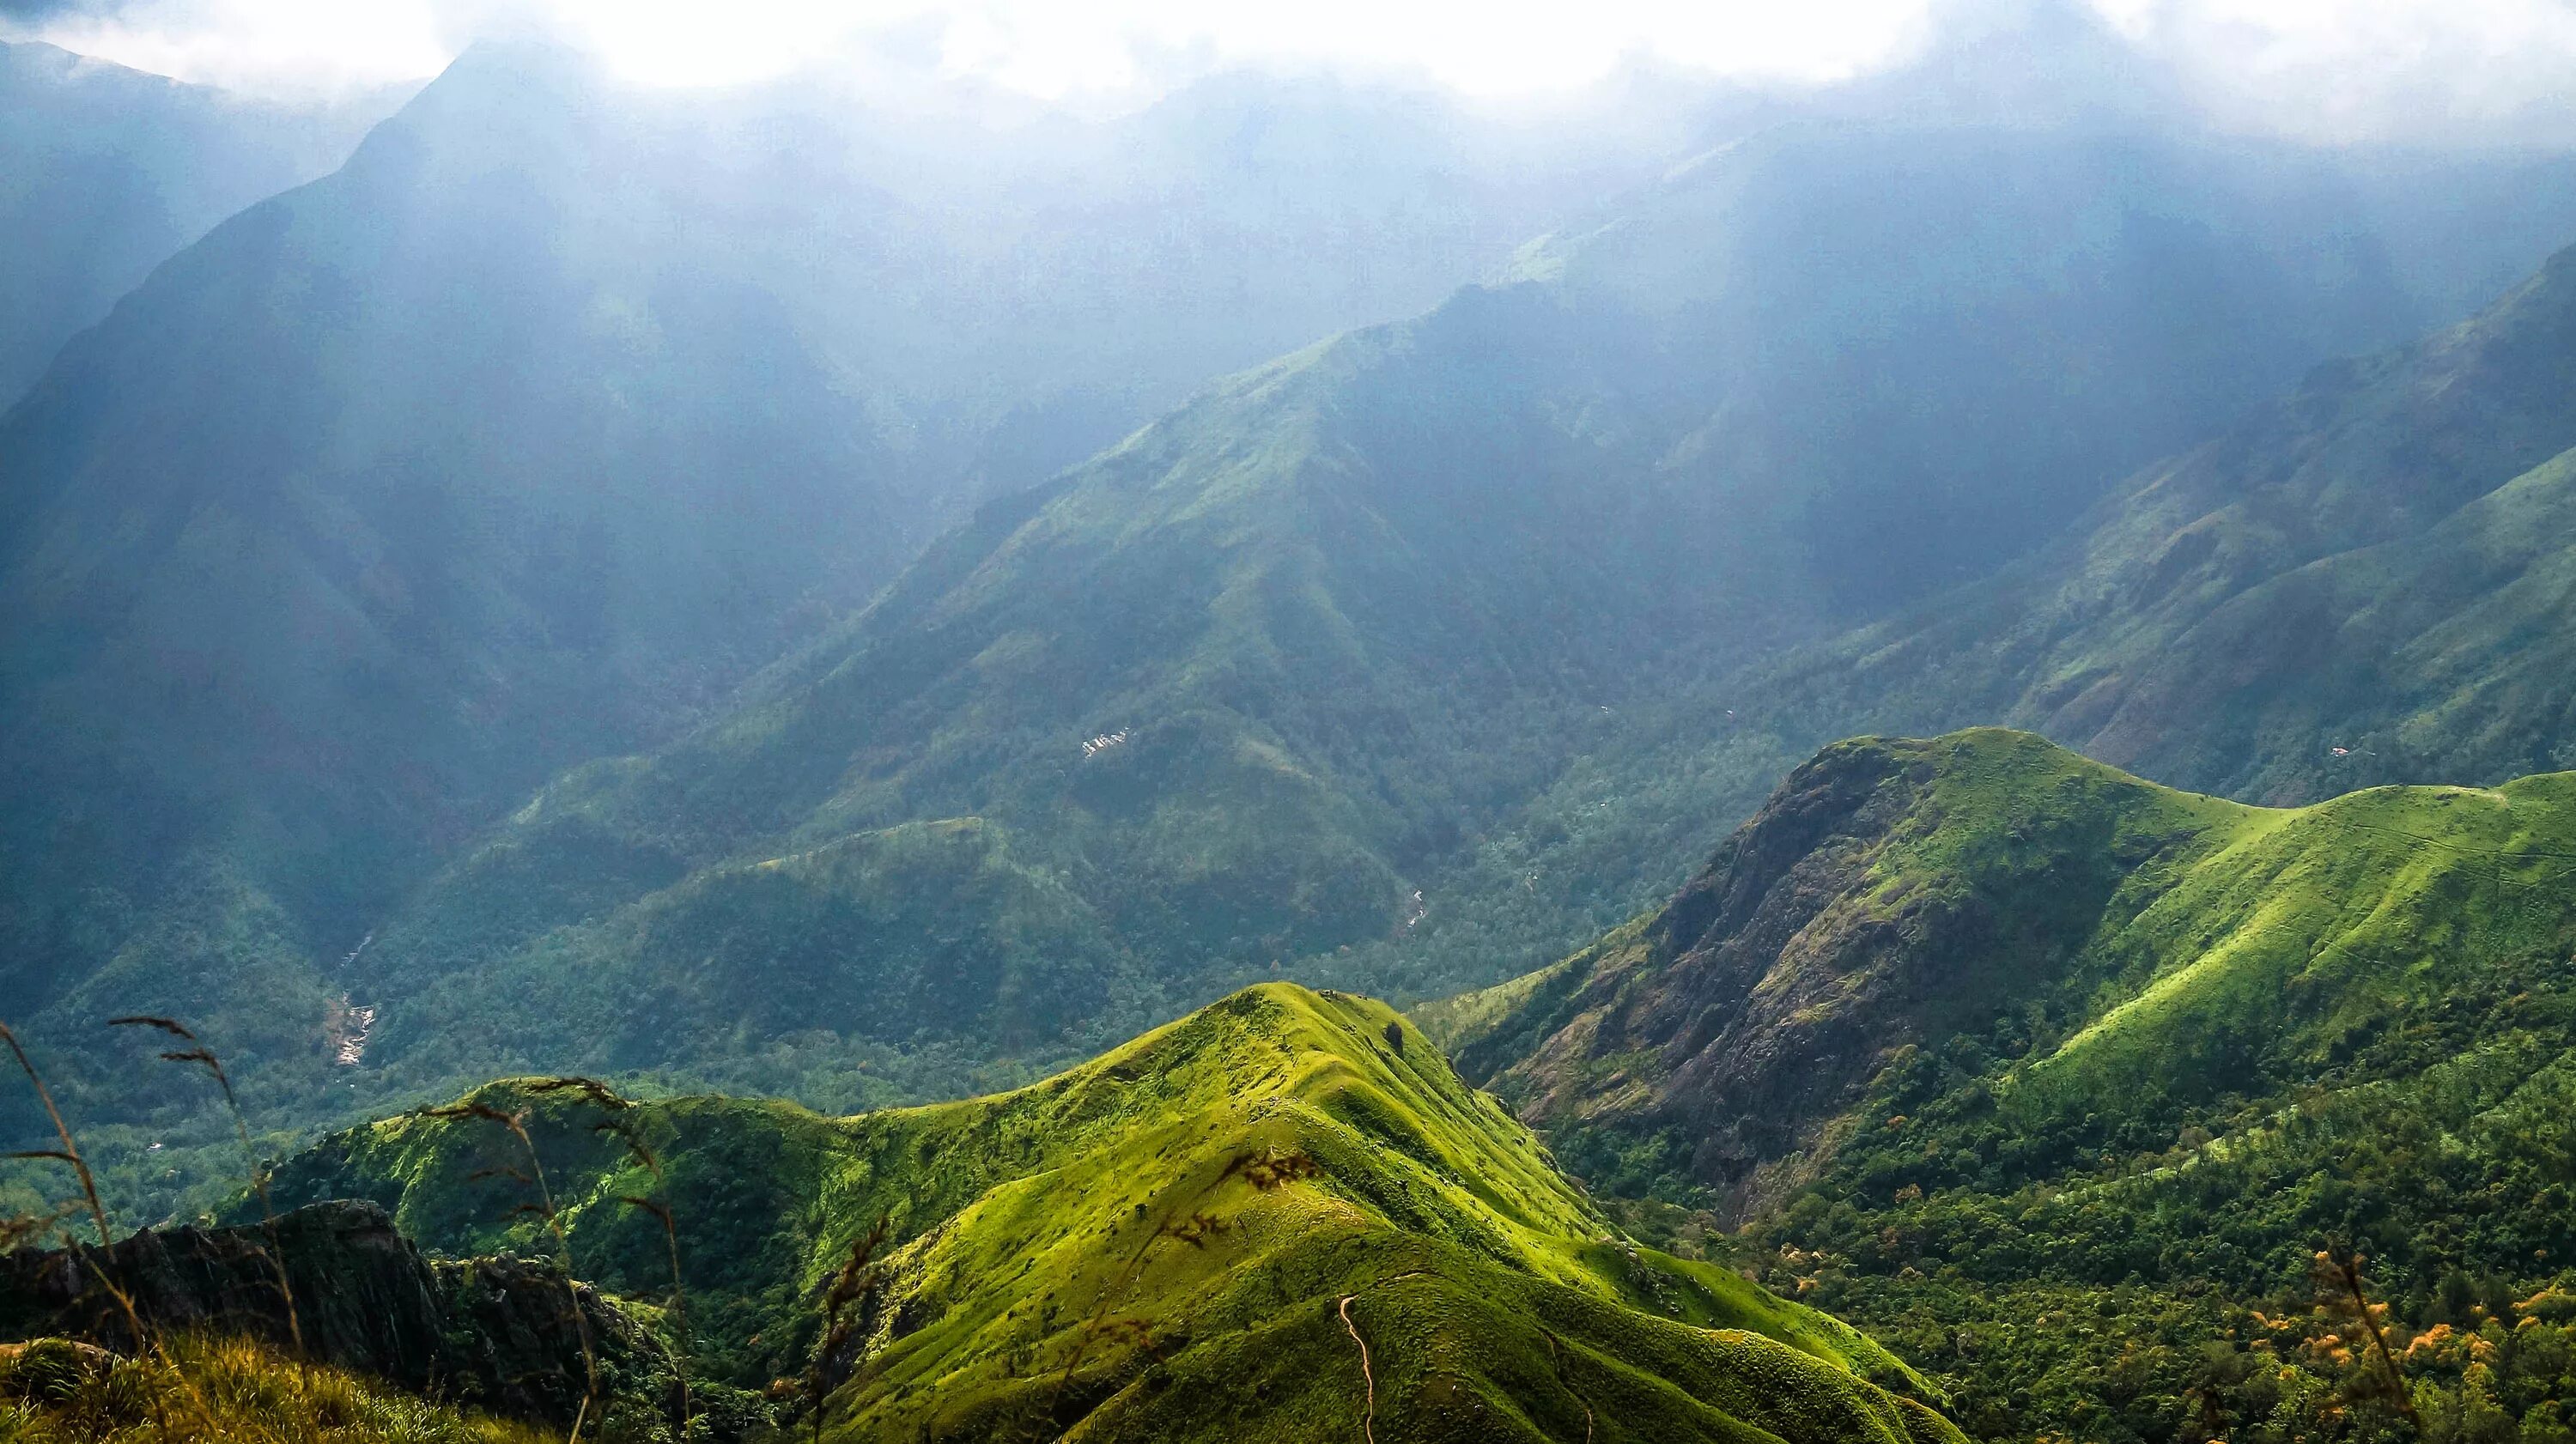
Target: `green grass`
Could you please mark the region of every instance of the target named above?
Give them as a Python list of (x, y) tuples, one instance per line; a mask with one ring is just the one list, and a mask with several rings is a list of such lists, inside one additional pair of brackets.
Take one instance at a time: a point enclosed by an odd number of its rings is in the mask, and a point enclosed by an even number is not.
[[(2358, 1249), (2401, 1345), (2438, 1325), (2505, 1331), (2487, 1375), (2429, 1373), (2417, 1405), (2426, 1418), (2520, 1420), (2549, 1439), (2565, 1348), (2507, 1306), (2464, 1303), (2564, 1286), (2576, 1257), (2565, 1179), (2576, 1157), (2564, 1060), (2576, 1028), (2576, 773), (2529, 777), (2494, 788), (2382, 787), (2297, 809), (2263, 809), (2155, 787), (2023, 734), (1987, 729), (1925, 741), (1863, 739), (1821, 753), (1670, 907), (1525, 980), (1429, 1010), (1472, 1077), (1490, 1077), (1596, 1187), (1664, 1203), (1613, 1205), (1660, 1237), (1694, 1214), (1709, 1251), (1900, 1342), (1947, 1381), (1977, 1432), (2005, 1438), (2367, 1438), (2403, 1426), (2382, 1402), (2309, 1274), (2317, 1249)], [(1738, 1007), (1748, 1029), (1657, 1039), (1650, 1020), (1690, 1015), (1717, 995), (1738, 956), (1757, 972)], [(2303, 1321), (2272, 1344), (2296, 1377), (2249, 1357), (2254, 1310)], [(2032, 1316), (2069, 1310), (2096, 1324), (2063, 1336), (2031, 1331)], [(1784, 1129), (1755, 1116), (1774, 1096), (1795, 1101)], [(1750, 1138), (1766, 1152), (1705, 1171)], [(1771, 1064), (1727, 1072), (1738, 1048)]]
[(173, 1339), (166, 1354), (140, 1359), (80, 1354), (58, 1339), (0, 1347), (0, 1442), (19, 1444), (218, 1444), (255, 1439), (270, 1444), (539, 1444), (559, 1437), (524, 1425), (483, 1417), (405, 1395), (324, 1365), (302, 1364), (248, 1341)]
[[(801, 1374), (817, 1333), (815, 1293), (856, 1237), (886, 1219), (885, 1290), (868, 1304), (864, 1354), (830, 1407), (836, 1438), (1223, 1440), (1266, 1431), (1297, 1438), (1373, 1428), (1377, 1439), (1572, 1438), (1657, 1438), (1920, 1439), (1949, 1437), (1910, 1370), (1853, 1330), (1719, 1268), (1629, 1244), (1492, 1101), (1462, 1085), (1427, 1039), (1378, 1002), (1271, 984), (1241, 993), (1044, 1082), (993, 1097), (833, 1119), (780, 1103), (702, 1097), (643, 1103), (616, 1116), (660, 1156), (685, 1258), (699, 1367), (739, 1385)], [(522, 1185), (476, 1172), (507, 1160), (507, 1135), (474, 1120), (404, 1117), (334, 1137), (280, 1169), (280, 1202), (347, 1193), (380, 1199), (425, 1246), (456, 1252), (535, 1247), (534, 1222), (509, 1215)], [(607, 1116), (574, 1093), (500, 1082), (475, 1095), (497, 1106), (528, 1107), (580, 1269), (617, 1292), (651, 1299), (667, 1289), (658, 1224), (616, 1200), (657, 1187), (596, 1124)]]

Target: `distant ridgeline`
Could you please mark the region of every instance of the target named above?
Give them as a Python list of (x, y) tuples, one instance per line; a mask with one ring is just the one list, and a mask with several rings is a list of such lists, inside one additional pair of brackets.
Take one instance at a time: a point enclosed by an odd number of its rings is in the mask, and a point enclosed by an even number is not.
[(1623, 1215), (1852, 1319), (1955, 1388), (1960, 1420), (1980, 1435), (2104, 1439), (2560, 1438), (2576, 1380), (2576, 956), (2576, 773), (2478, 787), (2376, 788), (2296, 810), (2260, 809), (2147, 784), (2023, 733), (1980, 729), (1925, 742), (1866, 739), (1834, 745), (1800, 768), (1669, 904), (1536, 975), (1421, 1009), (1417, 1019), (1601, 1192), (1634, 1201)]
[[(617, 1361), (629, 1439), (654, 1438), (650, 1401), (674, 1408), (673, 1367), (697, 1379), (698, 1408), (734, 1410), (761, 1388), (797, 1437), (985, 1443), (1068, 1440), (1225, 1444), (1247, 1439), (1783, 1441), (1787, 1444), (1957, 1444), (1935, 1390), (1851, 1328), (1720, 1268), (1643, 1249), (1617, 1234), (1493, 1100), (1465, 1088), (1423, 1036), (1381, 1003), (1272, 984), (1240, 993), (1050, 1080), (1002, 1096), (833, 1119), (788, 1104), (707, 1097), (634, 1104), (580, 1080), (496, 1082), (456, 1107), (340, 1133), (286, 1162), (273, 1181), (276, 1200), (373, 1199), (423, 1246), (452, 1253), (557, 1255), (553, 1219), (580, 1274), (635, 1302), (594, 1318), (601, 1349), (638, 1319), (654, 1336), (619, 1343)], [(333, 1311), (307, 1328), (353, 1367), (419, 1374), (429, 1362), (369, 1344), (442, 1288), (406, 1250), (365, 1240), (384, 1216), (358, 1203), (288, 1215), (295, 1248), (324, 1219), (349, 1278), (340, 1289), (300, 1274)], [(544, 1416), (560, 1422), (580, 1377), (559, 1324), (536, 1333), (547, 1370)], [(387, 1296), (393, 1325), (351, 1318), (360, 1288)], [(257, 1240), (258, 1207), (245, 1201), (237, 1240)], [(0, 1322), (23, 1323), (28, 1309), (0, 1295)], [(469, 1383), (475, 1351), (449, 1342)]]
[[(375, 943), (337, 978), (378, 1014), (356, 1096), (416, 1098), (526, 1068), (663, 1074), (845, 1107), (959, 1094), (1021, 1080), (1234, 987), (1278, 975), (1412, 997), (1483, 983), (1561, 952), (1661, 893), (1804, 752), (1880, 704), (1869, 691), (1817, 700), (1757, 669), (2042, 541), (2125, 470), (2206, 433), (2328, 352), (2395, 334), (2402, 286), (2372, 252), (2331, 285), (2284, 259), (2270, 204), (2153, 143), (1791, 126), (1726, 149), (1525, 254), (1512, 274), (1407, 322), (1346, 334), (1222, 383), (1052, 484), (998, 499), (928, 549), (875, 601), (668, 746), (566, 771), (380, 917)], [(2008, 308), (2045, 354), (1997, 358), (1982, 307)], [(2185, 316), (2135, 309), (2138, 288), (2184, 298)], [(2207, 221), (2178, 231), (2143, 220), (2178, 206)], [(1940, 223), (1979, 196), (1976, 227)]]
[[(1342, 334), (1225, 381), (1055, 481), (1002, 494), (923, 550), (922, 457), (868, 417), (941, 414), (899, 385), (921, 315), (869, 324), (832, 306), (903, 291), (864, 270), (809, 287), (773, 248), (767, 210), (619, 183), (653, 144), (557, 59), (479, 50), (372, 136), (342, 172), (240, 215), (159, 269), (0, 426), (0, 771), (0, 989), (100, 1133), (112, 1191), (159, 1205), (217, 1171), (194, 1083), (96, 1043), (99, 1018), (137, 1011), (183, 1017), (225, 1051), (260, 1122), (313, 1127), (519, 1071), (587, 1071), (863, 1107), (1017, 1084), (1241, 985), (1282, 976), (1410, 999), (1493, 982), (1573, 947), (1668, 890), (1797, 758), (1831, 736), (1982, 721), (2137, 681), (2120, 610), (2174, 577), (2214, 600), (2314, 557), (2168, 536), (2161, 511), (2120, 543), (2148, 576), (2072, 587), (2100, 635), (2033, 611), (1990, 676), (1971, 635), (1843, 651), (1831, 640), (2045, 544), (2133, 468), (2209, 436), (2322, 360), (2414, 334), (2536, 248), (2501, 219), (2469, 245), (2425, 245), (2437, 214), (2502, 216), (2451, 171), (2393, 193), (2337, 159), (2270, 148), (1965, 126), (1783, 125), (1720, 147), (1525, 249), (1505, 272), (1410, 320)], [(2551, 280), (2455, 346), (2442, 388), (2415, 358), (2343, 368), (2286, 414), (2193, 463), (2210, 499), (2273, 477), (2279, 430), (2397, 456), (2422, 421), (2422, 504), (2321, 492), (2337, 546), (2399, 540), (2565, 444)], [(2179, 703), (2107, 739), (2156, 736), (2180, 779), (2264, 796), (2395, 691), (2355, 671), (2223, 736)], [(2353, 755), (2482, 780), (2538, 740), (2445, 715), (2411, 753), (2384, 738)], [(1169, 307), (1095, 305), (1038, 285), (1126, 359), (1047, 353), (1050, 377), (1131, 376)], [(1216, 356), (1267, 262), (1200, 283), (1160, 366)], [(2439, 568), (2463, 600), (2519, 563), (2502, 517)], [(951, 376), (1018, 348), (949, 335)], [(2493, 614), (2470, 648), (2422, 652), (2464, 667), (2522, 617)], [(2352, 658), (2409, 633), (2394, 622), (2336, 633)], [(857, 224), (800, 187), (798, 225)], [(2195, 537), (2230, 522), (2216, 501), (2171, 519)], [(1050, 244), (1051, 266), (1120, 246)]]

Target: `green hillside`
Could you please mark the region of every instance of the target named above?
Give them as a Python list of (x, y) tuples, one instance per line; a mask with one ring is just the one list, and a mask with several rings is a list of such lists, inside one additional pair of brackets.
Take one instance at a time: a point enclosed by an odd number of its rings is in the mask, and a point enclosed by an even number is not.
[[(578, 1267), (614, 1293), (667, 1301), (670, 1256), (658, 1218), (623, 1198), (662, 1203), (675, 1221), (695, 1367), (746, 1387), (804, 1373), (825, 1325), (820, 1297), (857, 1240), (885, 1221), (875, 1283), (848, 1301), (851, 1341), (830, 1355), (835, 1385), (824, 1434), (834, 1438), (1235, 1440), (1252, 1434), (1386, 1439), (1733, 1439), (1937, 1441), (1956, 1437), (1907, 1368), (1847, 1327), (1717, 1269), (1626, 1243), (1492, 1101), (1466, 1089), (1426, 1040), (1380, 1003), (1275, 984), (1242, 992), (1055, 1078), (999, 1096), (838, 1119), (784, 1104), (701, 1096), (638, 1104), (528, 1079), (479, 1089), (472, 1101), (527, 1116)], [(481, 1118), (408, 1115), (332, 1137), (284, 1165), (275, 1184), (280, 1206), (329, 1196), (374, 1197), (426, 1246), (453, 1252), (547, 1248), (525, 1202), (527, 1163), (509, 1132)]]
[(2495, 788), (2376, 788), (2296, 810), (2256, 809), (2141, 782), (2022, 733), (1984, 729), (1925, 742), (1867, 739), (1833, 746), (1798, 771), (1669, 905), (1538, 976), (1424, 1010), (1423, 1024), (1547, 1136), (1572, 1170), (1658, 1219), (1743, 1231), (1716, 1252), (1880, 1332), (1949, 1380), (1975, 1433), (2096, 1439), (2372, 1437), (2403, 1425), (2347, 1305), (2311, 1278), (2319, 1250), (2355, 1250), (2431, 1437), (2471, 1438), (2499, 1416), (2549, 1439), (2570, 1356), (2555, 1289), (2573, 1288), (2566, 1058), (2576, 1006), (2576, 773), (2530, 777)]
[[(771, 669), (723, 716), (660, 751), (569, 772), (388, 919), (345, 983), (381, 1016), (359, 1092), (413, 1096), (515, 1068), (658, 1071), (847, 1107), (1011, 1082), (1239, 985), (1277, 975), (1417, 996), (1483, 980), (1618, 917), (1670, 882), (1671, 837), (1629, 838), (1561, 867), (1510, 868), (1492, 849), (1549, 832), (1555, 789), (1607, 767), (1631, 782), (1616, 816), (1661, 806), (1670, 784), (1626, 770), (1714, 681), (1836, 630), (1847, 610), (1948, 583), (1950, 563), (2034, 540), (2077, 499), (2342, 338), (2378, 332), (2398, 285), (2284, 280), (2302, 221), (2238, 186), (2232, 163), (2153, 145), (1959, 131), (1789, 127), (1707, 156), (1629, 202), (1527, 250), (1511, 275), (1410, 322), (1347, 334), (1223, 383), (1051, 485), (989, 504), (835, 634)], [(1912, 508), (1977, 487), (1982, 520), (1930, 570), (1900, 555), (1932, 534)], [(1986, 307), (2031, 313), (2053, 359), (1992, 365)], [(2132, 305), (2139, 276), (2166, 276), (2210, 314), (2188, 325)], [(1867, 353), (1873, 374), (1925, 383), (1856, 400), (1828, 359)], [(588, 1025), (547, 1033), (512, 1022), (535, 999)], [(1726, 770), (1750, 793), (1774, 775), (1761, 751)], [(1995, 214), (1965, 230), (1939, 219), (1984, 205)], [(798, 998), (742, 1016), (724, 999)], [(2177, 230), (2149, 222), (2179, 208), (2204, 222)]]
[(1862, 633), (1776, 682), (1782, 709), (1840, 707), (1864, 697), (1884, 715), (2008, 717), (2119, 765), (2256, 800), (2305, 802), (2378, 781), (2490, 781), (2568, 766), (2569, 670), (2562, 665), (2573, 548), (2565, 503), (2576, 422), (2576, 253), (2564, 253), (2477, 318), (2397, 353), (2323, 369), (2299, 391), (2232, 433), (2140, 475), (2066, 540), (2005, 574), (1945, 600), (1937, 611)]
[(1513, 922), (1646, 856), (1670, 859), (1669, 887), (1813, 749), (1857, 732), (1918, 735), (1998, 722), (2029, 728), (2091, 756), (2176, 785), (2259, 803), (2302, 804), (2389, 782), (2489, 784), (2576, 765), (2568, 744), (2576, 668), (2564, 664), (2576, 541), (2569, 531), (2570, 447), (2576, 447), (2576, 253), (2562, 254), (2473, 319), (2388, 354), (2321, 367), (2297, 390), (2202, 444), (2139, 472), (2058, 538), (2029, 556), (1890, 619), (1720, 677), (1661, 708), (1632, 709), (1618, 732), (1492, 832), (1446, 883), (1446, 899), (1475, 926), (1422, 944), (1464, 954), (1528, 946)]

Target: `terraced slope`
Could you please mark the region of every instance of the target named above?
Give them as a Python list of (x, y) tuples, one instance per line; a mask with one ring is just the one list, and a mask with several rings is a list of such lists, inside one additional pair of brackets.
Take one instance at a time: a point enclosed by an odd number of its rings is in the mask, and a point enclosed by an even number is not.
[[(2534, 1353), (2477, 1353), (2493, 1370), (2471, 1393), (2462, 1331), (2558, 1323), (2548, 1301), (2576, 1256), (2565, 1200), (2576, 976), (2576, 774), (2537, 775), (2491, 789), (2379, 787), (2301, 809), (2261, 809), (2153, 786), (2022, 733), (1988, 729), (1923, 741), (1867, 739), (1832, 746), (1798, 771), (1671, 904), (1543, 973), (1425, 1010), (1422, 1020), (1599, 1188), (1707, 1211), (1706, 1226), (1747, 1227), (1735, 1259), (1912, 1343), (1956, 1383), (1970, 1425), (1997, 1437), (2208, 1438), (2296, 1396), (2282, 1429), (2344, 1409), (2372, 1429), (2371, 1358), (2309, 1277), (2319, 1249), (2359, 1250), (2402, 1349), (2422, 1335), (2420, 1406), (2522, 1417), (2563, 1388), (2554, 1332), (2516, 1334)], [(2105, 1320), (2100, 1330), (2035, 1345), (2013, 1330), (2064, 1309)]]
[[(495, 1083), (474, 1099), (530, 1119), (580, 1269), (631, 1297), (668, 1293), (667, 1249), (659, 1222), (621, 1197), (653, 1198), (674, 1217), (701, 1368), (751, 1385), (805, 1370), (822, 1326), (816, 1294), (880, 1218), (882, 1283), (850, 1304), (855, 1343), (836, 1351), (827, 1436), (945, 1440), (1526, 1439), (1954, 1439), (1907, 1368), (1847, 1327), (1717, 1269), (1634, 1246), (1617, 1237), (1525, 1131), (1460, 1082), (1424, 1037), (1376, 1002), (1274, 984), (1240, 993), (1049, 1081), (996, 1097), (835, 1120), (780, 1103), (694, 1097), (620, 1108), (583, 1089)], [(379, 1199), (424, 1245), (461, 1253), (535, 1242), (521, 1181), (479, 1169), (526, 1166), (511, 1135), (486, 1120), (413, 1115), (334, 1137), (281, 1170), (280, 1202), (349, 1194)], [(627, 1139), (648, 1145), (662, 1177), (639, 1165)]]

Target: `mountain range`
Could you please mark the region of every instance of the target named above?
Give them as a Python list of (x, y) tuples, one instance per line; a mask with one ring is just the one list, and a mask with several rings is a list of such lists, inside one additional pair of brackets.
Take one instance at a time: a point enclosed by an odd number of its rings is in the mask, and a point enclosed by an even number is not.
[[(2576, 881), (2576, 249), (2576, 173), (2557, 157), (2311, 150), (2195, 128), (2108, 49), (2051, 79), (1964, 52), (1808, 99), (1642, 86), (1619, 117), (1553, 127), (1394, 85), (1224, 75), (1105, 122), (793, 84), (650, 93), (545, 46), (480, 46), (356, 139), (362, 107), (269, 113), (20, 45), (4, 54), (36, 199), (82, 191), (83, 245), (31, 200), (0, 221), (44, 236), (23, 347), (50, 355), (0, 428), (0, 987), (33, 1094), (0, 1098), (0, 1242), (67, 1236), (48, 1170), (74, 1162), (97, 1237), (0, 1267), (0, 1336), (104, 1343), (0, 1345), (1, 1424), (50, 1440), (184, 1386), (326, 1415), (423, 1392), (421, 1438), (504, 1440), (532, 1427), (726, 1438), (1657, 1438), (2561, 1444), (2576, 1383), (2567, 1072)], [(385, 1309), (322, 1308), (308, 1341), (287, 1282), (349, 1276)], [(150, 140), (84, 140), (93, 111)], [(177, 1323), (242, 1338), (150, 1346)]]
[[(377, 1055), (389, 1085), (428, 1090), (523, 1066), (680, 1070), (733, 1087), (810, 1089), (852, 1105), (1010, 1081), (973, 1065), (1076, 1057), (1183, 1005), (1274, 972), (1418, 996), (1493, 977), (1497, 947), (1544, 955), (1636, 908), (1803, 747), (1910, 703), (1907, 689), (1833, 663), (1848, 617), (1913, 603), (1948, 613), (1956, 559), (2046, 546), (2082, 475), (2111, 479), (2337, 335), (2367, 332), (2388, 273), (2347, 266), (2301, 291), (2308, 249), (2263, 250), (2277, 211), (2169, 227), (2154, 217), (2187, 201), (2224, 214), (2193, 162), (2109, 140), (1823, 127), (1775, 129), (1690, 165), (1617, 212), (1530, 247), (1507, 275), (1410, 322), (1348, 334), (1227, 381), (1056, 482), (987, 504), (850, 620), (758, 678), (728, 710), (662, 751), (567, 772), (393, 912), (344, 985), (383, 1011)], [(1557, 829), (1566, 786), (1615, 788), (1584, 821), (1587, 857), (1502, 866)], [(1810, 704), (1785, 681), (1813, 664), (1844, 692)], [(1665, 736), (1702, 751), (1671, 785)], [(2026, 352), (2007, 366), (1987, 350), (2003, 334)]]
[[(2155, 1438), (2316, 1417), (2301, 1388), (2387, 1415), (2349, 1300), (2311, 1276), (2328, 1255), (2361, 1256), (2423, 1416), (2485, 1407), (2519, 1418), (2564, 1387), (2548, 1349), (2487, 1357), (2496, 1372), (2473, 1376), (2454, 1336), (2554, 1324), (2568, 1265), (2566, 1067), (2576, 915), (2576, 773), (2532, 776), (2489, 787), (2375, 787), (2300, 808), (2261, 808), (2148, 784), (2026, 733), (1984, 728), (1927, 741), (1856, 739), (1804, 763), (1671, 901), (1545, 971), (1423, 1009), (1421, 1023), (1602, 1193), (1663, 1203), (1729, 1261), (1850, 1317), (1960, 1386), (1956, 1415), (1974, 1431)], [(2101, 1325), (2033, 1352), (2016, 1333), (2070, 1306)]]
[(157, 266), (223, 220), (259, 200), (327, 173), (343, 162), (366, 130), (398, 106), (407, 93), (398, 87), (313, 103), (283, 102), (173, 81), (35, 42), (0, 42), (0, 151), (10, 162), (0, 181), (0, 239), (12, 261), (0, 278), (0, 408), (23, 396), (69, 338), (99, 321)]

